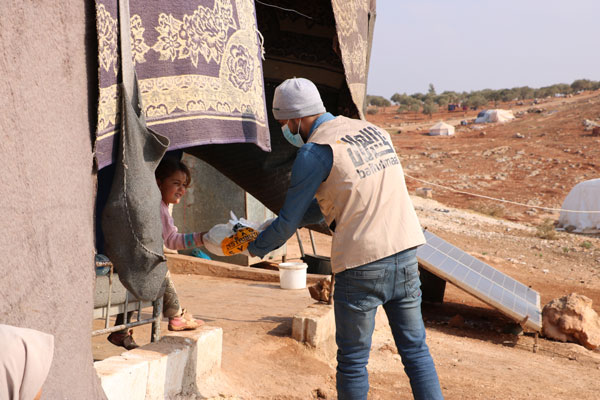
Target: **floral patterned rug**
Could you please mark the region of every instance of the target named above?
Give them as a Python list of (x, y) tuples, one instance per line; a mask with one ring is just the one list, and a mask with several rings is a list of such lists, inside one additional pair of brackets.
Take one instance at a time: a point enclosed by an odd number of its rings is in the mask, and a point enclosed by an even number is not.
[[(141, 0), (130, 0), (132, 55), (142, 95), (143, 109), (149, 127), (171, 140), (170, 150), (208, 144), (253, 143), (266, 152), (271, 148), (266, 114), (262, 65), (262, 46), (256, 22), (253, 0), (209, 0), (148, 2)], [(114, 161), (113, 141), (119, 126), (120, 110), (118, 87), (120, 64), (118, 6), (117, 0), (96, 0), (96, 22), (98, 42), (99, 86), (98, 118), (96, 138), (96, 158), (100, 169)]]

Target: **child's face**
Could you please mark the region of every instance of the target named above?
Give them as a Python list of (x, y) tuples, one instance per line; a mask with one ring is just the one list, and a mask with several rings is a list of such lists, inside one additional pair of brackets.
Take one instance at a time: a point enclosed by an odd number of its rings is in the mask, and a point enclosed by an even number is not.
[(187, 175), (182, 171), (178, 171), (173, 174), (167, 178), (161, 181), (156, 180), (162, 195), (162, 200), (167, 204), (178, 204), (185, 193), (186, 189), (185, 185), (187, 181)]

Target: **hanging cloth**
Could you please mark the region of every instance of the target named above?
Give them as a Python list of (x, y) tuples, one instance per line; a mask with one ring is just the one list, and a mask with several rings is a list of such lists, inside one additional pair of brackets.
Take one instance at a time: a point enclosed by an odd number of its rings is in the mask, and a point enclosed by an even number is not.
[(105, 252), (112, 262), (123, 285), (140, 300), (152, 301), (161, 296), (164, 291), (163, 283), (167, 271), (166, 258), (163, 253), (162, 224), (160, 218), (160, 208), (161, 194), (157, 186), (154, 173), (169, 144), (169, 139), (156, 133), (147, 127), (145, 117), (142, 111), (141, 97), (137, 78), (132, 61), (130, 30), (129, 0), (119, 0), (119, 9), (122, 82), (120, 86), (121, 116), (120, 137), (115, 174), (107, 203), (102, 216), (102, 226), (106, 242)]

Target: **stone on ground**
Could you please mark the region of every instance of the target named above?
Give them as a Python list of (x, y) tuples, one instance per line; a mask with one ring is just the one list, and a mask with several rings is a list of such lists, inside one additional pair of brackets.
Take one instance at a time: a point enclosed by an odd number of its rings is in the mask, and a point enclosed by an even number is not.
[(547, 337), (565, 342), (567, 341), (581, 344), (588, 349), (593, 350), (600, 346), (600, 318), (596, 312), (592, 307), (592, 300), (585, 296), (573, 293), (553, 300), (544, 307), (542, 312), (543, 320), (543, 334)]

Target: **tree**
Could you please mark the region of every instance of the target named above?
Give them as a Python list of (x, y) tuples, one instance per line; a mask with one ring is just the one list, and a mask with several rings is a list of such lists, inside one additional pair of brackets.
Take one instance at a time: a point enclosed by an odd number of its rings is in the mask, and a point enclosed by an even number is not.
[(520, 100), (531, 99), (534, 97), (534, 89), (531, 88), (527, 86), (525, 86), (517, 89), (519, 94), (518, 93), (518, 97)]
[(442, 94), (443, 95), (436, 96), (435, 101), (436, 104), (440, 107), (445, 109), (450, 102), (450, 100), (449, 96)]
[(475, 94), (470, 96), (467, 100), (467, 105), (476, 109), (483, 106), (487, 104), (487, 100), (480, 94)]
[(423, 105), (423, 113), (427, 115), (431, 118), (432, 118), (432, 114), (438, 110), (438, 106), (434, 102), (432, 99), (427, 99)]
[(435, 96), (436, 94), (436, 92), (433, 84), (431, 82), (429, 85), (428, 91), (428, 95), (431, 96)]
[(479, 91), (473, 92), (473, 95), (477, 94), (482, 96), (488, 101), (492, 101), (494, 100), (494, 96), (496, 93), (497, 92), (491, 89), (484, 89)]
[(572, 90), (576, 92), (582, 90), (591, 90), (593, 85), (592, 81), (591, 81), (587, 79), (579, 79), (574, 81), (571, 85)]
[(410, 111), (415, 113), (419, 112), (422, 103), (418, 100), (407, 96), (408, 100), (402, 103), (400, 107), (398, 108), (398, 112)]
[(405, 94), (406, 93), (402, 94), (395, 93), (390, 99), (391, 99), (391, 101), (399, 105), (404, 105), (409, 103), (411, 99), (411, 97)]
[(556, 84), (555, 86), (557, 90), (557, 94), (558, 93), (565, 95), (566, 95), (572, 92), (572, 90), (571, 86), (567, 84), (562, 83), (560, 84)]
[(493, 91), (490, 93), (490, 97), (487, 99), (494, 102), (494, 107), (497, 107), (498, 101), (502, 100), (505, 101), (502, 95), (502, 91), (501, 91), (495, 90), (497, 91)]
[(548, 97), (554, 95), (553, 90), (550, 86), (546, 86), (535, 90), (534, 94), (536, 98), (543, 98)]
[(427, 97), (427, 95), (420, 93), (414, 93), (409, 96), (420, 101), (424, 101)]
[(505, 102), (511, 101), (518, 97), (518, 91), (514, 89), (504, 89), (497, 91), (498, 95), (498, 99), (501, 100)]
[(453, 91), (445, 91), (440, 95), (447, 97), (449, 103), (455, 103), (459, 102), (460, 95), (457, 93)]
[(385, 98), (381, 96), (379, 96), (367, 95), (367, 105), (371, 105), (379, 107), (386, 107), (391, 105), (391, 102)]
[(420, 110), (422, 103), (421, 101), (414, 99), (408, 104), (408, 106), (409, 110), (416, 113)]

